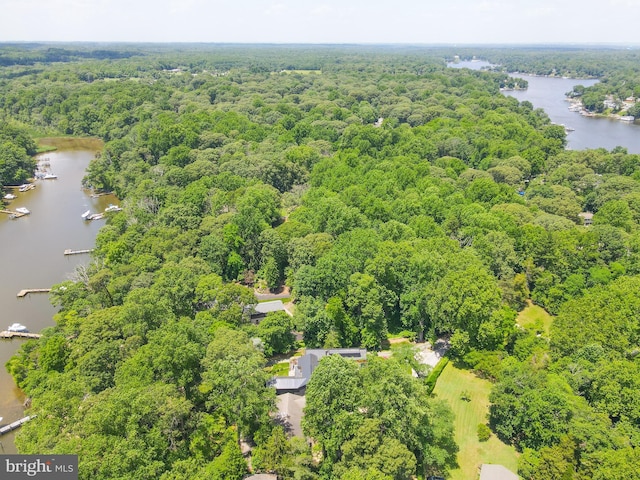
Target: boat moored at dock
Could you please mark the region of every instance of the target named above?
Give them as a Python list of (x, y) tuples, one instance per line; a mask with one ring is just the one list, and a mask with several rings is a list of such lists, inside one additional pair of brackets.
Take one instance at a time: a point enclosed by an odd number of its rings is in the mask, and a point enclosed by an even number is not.
[(109, 204), (109, 206), (104, 210), (105, 214), (107, 212), (117, 212), (122, 210), (122, 208), (118, 206), (113, 204)]
[(28, 331), (27, 327), (19, 323), (14, 323), (8, 327), (7, 331), (10, 332), (28, 332)]
[[(0, 435), (3, 435), (12, 431), (18, 428), (25, 423), (30, 420), (37, 417), (34, 415), (32, 416), (28, 416), (20, 419), (7, 425), (0, 427)], [(1, 421), (2, 417), (0, 417)]]

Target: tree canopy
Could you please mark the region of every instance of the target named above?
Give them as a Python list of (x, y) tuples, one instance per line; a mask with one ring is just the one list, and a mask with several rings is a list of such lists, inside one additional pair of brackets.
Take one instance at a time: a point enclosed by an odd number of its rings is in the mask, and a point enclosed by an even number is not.
[[(37, 342), (27, 342), (6, 366), (31, 400), (35, 420), (25, 425), (15, 441), (23, 453), (79, 453), (82, 478), (241, 478), (249, 469), (240, 445), (249, 444), (255, 455), (254, 471), (275, 471), (285, 478), (400, 478), (443, 473), (453, 466), (455, 454), (449, 411), (427, 395), (423, 381), (411, 378), (402, 361), (371, 358), (362, 367), (336, 356), (323, 359), (308, 386), (304, 428), (319, 450), (286, 437), (274, 420), (274, 391), (267, 386), (267, 358), (293, 349), (292, 329), (302, 333), (306, 347), (365, 347), (373, 351), (385, 348), (390, 332), (421, 340), (447, 336), (452, 359), (495, 381), (490, 421), (493, 432), (522, 451), (520, 473), (526, 478), (633, 478), (640, 424), (634, 393), (638, 386), (638, 276), (640, 272), (640, 155), (621, 150), (565, 151), (565, 132), (537, 108), (499, 93), (509, 80), (505, 73), (446, 68), (449, 49), (346, 46), (306, 47), (221, 45), (121, 47), (101, 51), (88, 48), (0, 47), (0, 186), (19, 184), (33, 173), (34, 134), (99, 136), (106, 145), (87, 170), (84, 186), (117, 194), (123, 206), (98, 234), (91, 263), (73, 279), (53, 286), (51, 299), (57, 307), (56, 324)], [(601, 65), (596, 53), (499, 51), (486, 49), (483, 56), (508, 68), (538, 73), (601, 75), (629, 70), (638, 53), (621, 51)], [(249, 321), (256, 288), (274, 290), (287, 285), (295, 300), (295, 315), (271, 314), (257, 327)], [(516, 326), (516, 314), (531, 300), (556, 316), (550, 329)], [(583, 226), (582, 213), (593, 212), (593, 226)]]

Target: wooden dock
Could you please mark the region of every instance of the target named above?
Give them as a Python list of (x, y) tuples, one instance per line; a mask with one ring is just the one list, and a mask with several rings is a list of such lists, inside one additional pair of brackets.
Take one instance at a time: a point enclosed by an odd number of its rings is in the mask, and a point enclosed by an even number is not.
[(8, 433), (18, 428), (28, 421), (34, 418), (36, 418), (36, 415), (32, 415), (34, 416), (29, 416), (25, 417), (7, 425), (0, 427), (0, 435), (3, 435)]
[(15, 337), (22, 338), (28, 338), (37, 339), (41, 337), (41, 334), (36, 333), (24, 332), (3, 331), (1, 332), (0, 333), (0, 338), (7, 339), (11, 339)]
[(0, 213), (3, 213), (11, 215), (14, 218), (19, 218), (26, 215), (25, 213), (22, 213), (14, 211), (6, 210), (2, 209), (1, 211), (0, 209)]
[(52, 290), (49, 288), (44, 288), (42, 289), (24, 289), (17, 293), (17, 297), (21, 298), (26, 296), (27, 294), (36, 293), (48, 293)]
[(65, 251), (64, 249), (64, 255), (68, 255), (85, 254), (90, 253), (94, 250), (93, 249), (75, 250), (70, 249), (66, 249)]

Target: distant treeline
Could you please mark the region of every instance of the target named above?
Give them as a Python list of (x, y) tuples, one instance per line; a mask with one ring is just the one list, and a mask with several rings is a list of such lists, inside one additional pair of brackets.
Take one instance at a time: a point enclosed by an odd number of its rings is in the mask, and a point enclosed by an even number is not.
[(82, 59), (96, 59), (100, 60), (111, 59), (121, 59), (141, 55), (143, 53), (124, 50), (112, 49), (70, 49), (47, 46), (46, 44), (22, 44), (18, 47), (14, 44), (0, 44), (0, 66), (27, 65), (27, 66), (39, 63), (67, 62), (76, 61)]

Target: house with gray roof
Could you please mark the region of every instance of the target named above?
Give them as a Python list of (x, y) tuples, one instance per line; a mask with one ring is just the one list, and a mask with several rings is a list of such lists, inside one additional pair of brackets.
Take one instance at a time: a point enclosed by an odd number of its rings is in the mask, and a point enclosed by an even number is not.
[(357, 360), (366, 360), (366, 349), (348, 348), (342, 348), (338, 349), (307, 349), (304, 356), (298, 357), (294, 357), (290, 360), (288, 376), (275, 377), (270, 380), (269, 385), (275, 387), (277, 393), (300, 393), (310, 379), (313, 372), (319, 363), (320, 359), (328, 355), (336, 354), (346, 358)]
[(273, 300), (275, 301), (270, 301), (259, 303), (254, 306), (250, 315), (251, 322), (257, 325), (261, 320), (265, 318), (268, 313), (282, 311), (286, 311), (282, 300)]
[(278, 394), (276, 398), (278, 412), (277, 419), (284, 428), (287, 433), (293, 436), (304, 437), (301, 422), (306, 404), (306, 397), (303, 395), (298, 395), (290, 393)]

